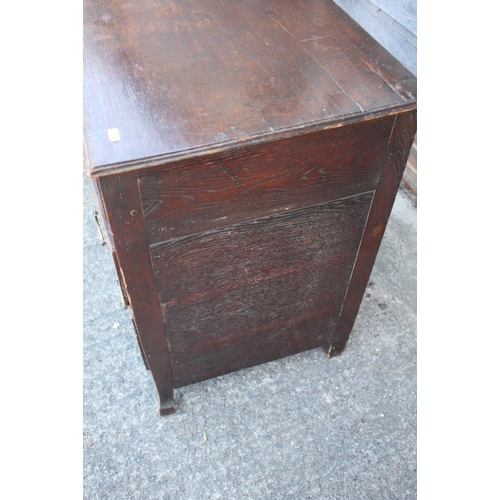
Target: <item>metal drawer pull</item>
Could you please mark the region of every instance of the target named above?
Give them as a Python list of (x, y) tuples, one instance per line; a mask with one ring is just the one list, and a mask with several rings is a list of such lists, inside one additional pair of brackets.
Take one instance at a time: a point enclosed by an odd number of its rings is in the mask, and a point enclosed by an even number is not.
[(100, 241), (102, 245), (106, 245), (106, 241), (104, 237), (104, 235), (101, 228), (98, 215), (99, 215), (97, 211), (94, 211), (93, 215), (96, 223), (98, 234)]

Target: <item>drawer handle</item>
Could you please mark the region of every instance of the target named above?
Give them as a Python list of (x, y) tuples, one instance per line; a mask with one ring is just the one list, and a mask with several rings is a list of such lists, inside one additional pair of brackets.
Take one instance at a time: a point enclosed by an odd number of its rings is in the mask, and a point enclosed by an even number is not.
[(106, 240), (105, 240), (103, 232), (100, 225), (98, 213), (97, 211), (94, 211), (93, 216), (96, 223), (99, 239), (102, 245), (106, 245)]

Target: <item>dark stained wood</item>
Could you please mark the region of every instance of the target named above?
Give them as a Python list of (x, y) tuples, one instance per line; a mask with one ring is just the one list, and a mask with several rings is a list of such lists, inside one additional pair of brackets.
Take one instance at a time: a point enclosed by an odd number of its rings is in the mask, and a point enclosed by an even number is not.
[(150, 245), (173, 238), (214, 229), (272, 214), (317, 204), (375, 189), (385, 155), (392, 128), (394, 117), (387, 117), (379, 120), (328, 130), (215, 155), (203, 162), (199, 159), (189, 160), (146, 171), (139, 180), (142, 203)]
[[(415, 130), (416, 78), (330, 0), (243, 0), (143, 0), (84, 0), (84, 148), (89, 176), (94, 178), (100, 210), (122, 285), (130, 303), (139, 344), (158, 391), (160, 415), (175, 411), (174, 388), (323, 345), (330, 354), (340, 353), (348, 339), (387, 222)], [(119, 141), (109, 141), (108, 129), (119, 129)]]
[(386, 159), (374, 197), (366, 225), (347, 293), (342, 308), (341, 314), (330, 343), (325, 349), (332, 355), (343, 350), (351, 331), (378, 252), (407, 161), (416, 130), (416, 111), (397, 116)]
[[(356, 104), (360, 111), (374, 110), (407, 101), (413, 101), (416, 96), (416, 80), (413, 74), (403, 66), (339, 7), (330, 0), (307, 2), (286, 1), (285, 9), (279, 4), (283, 2), (262, 1), (267, 4), (267, 13), (293, 38), (299, 40), (303, 49), (325, 70)], [(287, 9), (293, 9), (293, 17)]]
[(104, 244), (106, 244), (111, 252), (115, 267), (118, 287), (122, 304), (126, 308), (130, 305), (124, 284), (122, 272), (120, 266), (119, 266), (113, 239), (107, 218), (103, 215), (105, 212), (101, 195), (98, 185), (97, 179), (91, 178), (90, 180), (98, 207), (97, 216), (100, 232), (104, 238)]
[[(330, 0), (311, 0), (304, 2), (289, 0), (248, 0), (244, 2), (225, 0), (150, 0), (139, 2), (128, 0), (84, 0), (84, 132), (86, 159), (90, 175), (103, 175), (134, 168), (141, 168), (219, 149), (227, 149), (236, 144), (246, 144), (295, 135), (300, 131), (335, 126), (347, 120), (371, 119), (375, 114), (386, 115), (415, 106), (415, 78)], [(107, 132), (110, 128), (119, 128), (121, 138), (120, 142), (109, 142)]]
[(149, 250), (136, 175), (132, 173), (115, 176), (109, 176), (98, 179), (98, 185), (103, 201), (104, 208), (114, 240), (119, 264), (123, 273), (124, 283), (134, 316), (134, 323), (140, 344), (154, 379), (158, 393), (160, 415), (174, 412), (176, 407), (173, 398), (173, 387), (170, 360), (162, 316), (149, 255)]
[(371, 192), (359, 196), (258, 219), (214, 231), (177, 239), (157, 246), (151, 250), (151, 257), (168, 337), (175, 386), (181, 386), (312, 348), (324, 345), (332, 334), (334, 320), (338, 317), (372, 198)]
[(134, 316), (132, 315), (131, 317), (134, 328), (134, 329), (140, 350), (141, 356), (143, 360), (144, 366), (145, 364), (146, 369), (150, 371), (150, 369), (147, 358), (144, 352), (144, 348), (142, 346), (139, 335), (137, 324), (136, 324)]
[(128, 308), (130, 305), (130, 303), (124, 281), (122, 270), (119, 264), (117, 255), (116, 251), (112, 251), (112, 256), (115, 266), (117, 277), (117, 282), (119, 290), (121, 302), (124, 308)]

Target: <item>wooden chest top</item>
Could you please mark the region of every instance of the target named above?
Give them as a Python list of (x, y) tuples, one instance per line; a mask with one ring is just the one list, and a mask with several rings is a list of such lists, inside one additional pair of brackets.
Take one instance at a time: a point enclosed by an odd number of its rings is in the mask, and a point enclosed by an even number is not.
[[(84, 137), (87, 166), (90, 176), (96, 176), (168, 163), (179, 159), (261, 142), (396, 113), (416, 107), (416, 78), (355, 23), (331, 0), (309, 0), (305, 2), (290, 0), (247, 0), (241, 3), (230, 0), (152, 0), (140, 2), (129, 0), (84, 0)], [(118, 129), (119, 141), (111, 141), (108, 135), (109, 129)]]

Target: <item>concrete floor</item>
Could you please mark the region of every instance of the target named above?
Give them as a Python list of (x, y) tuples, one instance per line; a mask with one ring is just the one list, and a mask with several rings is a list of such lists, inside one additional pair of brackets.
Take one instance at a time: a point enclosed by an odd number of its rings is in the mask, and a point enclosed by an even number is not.
[(351, 338), (342, 356), (329, 359), (318, 349), (177, 390), (179, 408), (176, 414), (161, 418), (157, 416), (153, 382), (142, 361), (128, 311), (121, 308), (114, 275), (114, 267), (108, 249), (99, 245), (92, 215), (95, 205), (89, 183), (84, 179), (84, 499), (177, 499), (181, 500), (238, 499), (416, 499), (416, 210), (411, 200), (400, 192), (363, 302)]

